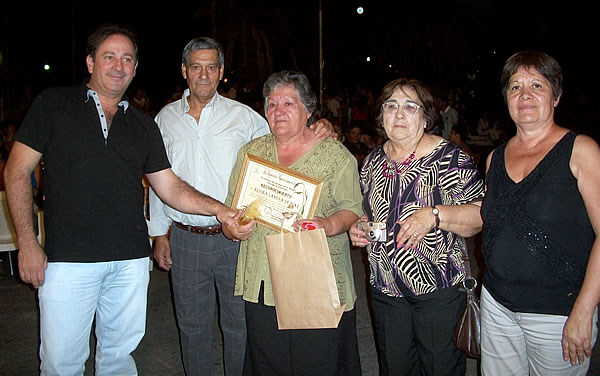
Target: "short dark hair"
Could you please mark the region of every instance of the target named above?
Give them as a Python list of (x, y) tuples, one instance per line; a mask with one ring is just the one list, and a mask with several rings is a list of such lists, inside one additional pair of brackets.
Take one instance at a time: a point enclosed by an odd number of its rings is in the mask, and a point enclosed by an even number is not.
[(562, 82), (563, 80), (562, 71), (558, 61), (545, 53), (533, 50), (521, 51), (514, 54), (508, 58), (504, 66), (501, 76), (501, 85), (503, 97), (506, 103), (508, 87), (510, 79), (521, 67), (526, 68), (534, 68), (549, 81), (552, 87), (553, 95), (555, 100), (559, 98), (562, 94)]
[(198, 50), (213, 49), (217, 51), (218, 57), (218, 63), (221, 68), (224, 64), (224, 55), (223, 50), (219, 42), (211, 38), (207, 37), (197, 37), (199, 38), (192, 39), (184, 48), (182, 55), (182, 62), (187, 68), (190, 63), (190, 55), (194, 52)]
[(307, 77), (301, 72), (284, 70), (284, 71), (271, 74), (263, 85), (263, 96), (265, 100), (265, 113), (268, 102), (268, 96), (279, 86), (291, 86), (295, 88), (299, 98), (306, 110), (312, 114), (310, 118), (307, 121), (307, 126), (315, 122), (319, 115), (318, 112), (319, 107), (317, 98), (311, 86)]
[(130, 39), (134, 48), (134, 53), (136, 61), (138, 60), (138, 42), (135, 33), (130, 29), (126, 27), (114, 24), (104, 24), (99, 27), (88, 37), (87, 44), (87, 55), (94, 59), (98, 49), (105, 40), (113, 35), (118, 34), (122, 35)]
[(378, 125), (383, 127), (383, 103), (389, 99), (397, 89), (403, 90), (406, 89), (413, 89), (417, 95), (420, 102), (422, 103), (424, 116), (426, 123), (425, 131), (429, 132), (437, 127), (437, 112), (433, 97), (425, 85), (420, 81), (416, 79), (400, 78), (392, 81), (385, 85), (377, 102), (379, 112), (376, 119)]

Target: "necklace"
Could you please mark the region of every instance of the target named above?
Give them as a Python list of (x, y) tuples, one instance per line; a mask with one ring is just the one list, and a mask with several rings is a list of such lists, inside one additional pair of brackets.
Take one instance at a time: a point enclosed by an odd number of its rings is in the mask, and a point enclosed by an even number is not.
[(396, 162), (389, 158), (386, 154), (382, 164), (382, 175), (387, 178), (390, 179), (394, 178), (395, 176), (403, 174), (408, 168), (411, 162), (414, 160), (416, 151), (418, 144), (417, 144), (412, 152), (401, 162)]

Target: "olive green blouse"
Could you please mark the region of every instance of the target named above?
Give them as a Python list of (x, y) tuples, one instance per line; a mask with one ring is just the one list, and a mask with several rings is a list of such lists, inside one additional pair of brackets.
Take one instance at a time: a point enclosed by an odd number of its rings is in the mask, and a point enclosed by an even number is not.
[[(353, 155), (338, 141), (328, 138), (320, 142), (288, 168), (324, 181), (314, 215), (320, 217), (328, 217), (340, 210), (348, 210), (362, 216), (362, 197), (359, 184), (357, 162)], [(265, 236), (278, 233), (262, 224), (257, 224), (251, 238), (241, 242), (236, 274), (235, 295), (242, 295), (244, 300), (257, 303), (262, 282), (264, 282), (264, 305), (274, 306), (274, 299), (265, 242)], [(350, 253), (349, 239), (347, 232), (327, 238), (341, 304), (346, 303), (346, 311), (353, 310), (356, 296)], [(229, 189), (226, 205), (231, 206), (240, 170), (246, 153), (254, 155), (279, 164), (274, 135), (268, 134), (251, 141), (240, 149), (237, 156), (237, 161), (229, 182)]]

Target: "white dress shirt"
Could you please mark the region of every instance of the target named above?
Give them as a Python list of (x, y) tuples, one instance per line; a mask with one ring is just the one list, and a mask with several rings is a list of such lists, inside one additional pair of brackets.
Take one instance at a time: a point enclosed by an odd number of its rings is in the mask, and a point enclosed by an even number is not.
[[(188, 112), (190, 108), (187, 99), (190, 89), (186, 89), (181, 99), (171, 103), (162, 108), (155, 118), (161, 132), (170, 163), (175, 174), (201, 192), (223, 202), (227, 197), (229, 177), (236, 161), (237, 151), (252, 139), (265, 135), (270, 131), (266, 120), (248, 106), (215, 93), (214, 97), (203, 109), (198, 123)], [(150, 218), (148, 222), (149, 236), (166, 235), (172, 221), (194, 226), (210, 226), (219, 223), (214, 216), (192, 215), (175, 210), (162, 202), (157, 196), (154, 191), (150, 189)]]
[(449, 140), (449, 134), (452, 127), (458, 123), (458, 112), (449, 104), (443, 111), (439, 111), (444, 125), (444, 129), (442, 131), (442, 137)]

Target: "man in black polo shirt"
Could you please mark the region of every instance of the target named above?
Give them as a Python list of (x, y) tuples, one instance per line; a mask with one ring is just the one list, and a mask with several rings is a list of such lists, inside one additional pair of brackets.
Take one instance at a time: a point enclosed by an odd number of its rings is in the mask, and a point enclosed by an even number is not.
[[(236, 213), (219, 202), (197, 191), (174, 175), (170, 167), (159, 130), (154, 121), (128, 103), (124, 95), (137, 69), (137, 45), (132, 32), (117, 26), (106, 25), (95, 31), (88, 39), (88, 54), (86, 61), (90, 77), (89, 83), (83, 86), (48, 89), (36, 98), (19, 129), (5, 172), (7, 195), (19, 242), (19, 270), (21, 279), (39, 289), (41, 343), (40, 352), (42, 374), (54, 375), (83, 374), (85, 362), (89, 355), (89, 333), (95, 315), (97, 340), (96, 353), (96, 374), (134, 375), (138, 373), (131, 354), (144, 336), (150, 250), (143, 208), (142, 175), (146, 175), (155, 192), (168, 204), (184, 212), (216, 216), (219, 221), (231, 222)], [(32, 218), (32, 196), (30, 174), (43, 155), (45, 159), (44, 183), (46, 244), (44, 249), (37, 243)]]

